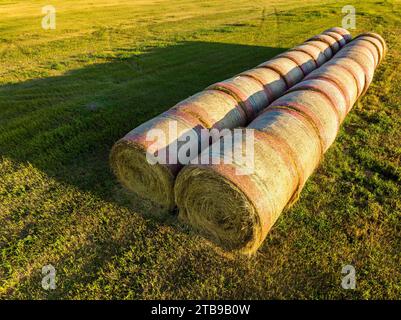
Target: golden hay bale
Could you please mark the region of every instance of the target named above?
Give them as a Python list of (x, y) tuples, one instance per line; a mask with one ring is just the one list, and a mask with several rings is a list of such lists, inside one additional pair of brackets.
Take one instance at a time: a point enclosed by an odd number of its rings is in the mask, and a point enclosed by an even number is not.
[(319, 34), (307, 40), (307, 42), (312, 41), (318, 41), (323, 42), (329, 45), (332, 50), (333, 54), (335, 54), (340, 48), (340, 46), (336, 39), (333, 38), (333, 37), (326, 34)]
[(365, 85), (365, 72), (364, 68), (359, 65), (356, 61), (350, 58), (344, 57), (336, 57), (336, 60), (339, 66), (340, 64), (341, 68), (343, 68), (347, 70), (350, 74), (352, 74), (356, 82), (357, 88), (357, 97), (359, 97), (362, 93), (364, 89)]
[(328, 35), (335, 39), (339, 45), (340, 48), (344, 46), (347, 43), (344, 37), (341, 35), (335, 32), (330, 31), (326, 31), (322, 34)]
[[(309, 54), (313, 56), (318, 66), (321, 66), (324, 62), (328, 60), (342, 47), (351, 40), (351, 36), (349, 32), (343, 28), (335, 27), (325, 31), (320, 35), (318, 35), (310, 39), (302, 45), (293, 49), (295, 50), (299, 50)], [(311, 48), (316, 48), (321, 52), (317, 55)]]
[(286, 83), (282, 77), (276, 72), (270, 69), (264, 68), (254, 68), (241, 73), (240, 75), (251, 77), (255, 79), (261, 83), (264, 87), (267, 95), (272, 98), (271, 101), (272, 101), (282, 95), (287, 89)]
[(320, 91), (308, 90), (301, 90), (289, 92), (282, 97), (274, 101), (268, 108), (283, 107), (290, 108), (300, 113), (310, 120), (310, 123), (314, 125), (321, 139), (323, 152), (325, 152), (335, 139), (339, 128), (341, 116), (337, 108), (327, 96)]
[(324, 31), (327, 32), (334, 32), (342, 36), (345, 40), (347, 42), (351, 41), (352, 37), (349, 31), (343, 28), (339, 27), (334, 27)]
[(386, 43), (382, 36), (379, 35), (379, 34), (371, 32), (366, 32), (359, 35), (358, 35), (356, 39), (361, 37), (366, 38), (371, 37), (376, 39), (379, 40), (382, 46), (383, 50), (382, 49), (383, 55), (382, 53), (382, 58), (387, 54), (388, 48)]
[[(343, 57), (336, 57), (336, 64), (343, 70), (347, 70), (354, 78), (357, 89), (355, 99), (356, 99), (365, 93), (371, 82), (373, 75), (372, 70), (368, 68), (366, 64), (363, 65), (359, 63), (354, 59), (349, 58), (347, 55)], [(351, 105), (353, 105), (353, 98), (351, 98)], [(365, 57), (359, 57), (359, 61)]]
[[(310, 123), (309, 119), (302, 114), (290, 108), (281, 105), (281, 107), (269, 108), (265, 109), (248, 127), (248, 129), (253, 129), (267, 134), (281, 140), (280, 145), (288, 146), (289, 150), (290, 158), (294, 163), (299, 180), (297, 190), (301, 190), (304, 184), (317, 165), (323, 152), (319, 134), (314, 125)], [(297, 191), (294, 195), (294, 201), (298, 196)]]
[[(332, 105), (336, 108), (341, 122), (343, 121), (347, 113), (347, 103), (345, 98), (340, 88), (331, 82), (325, 81), (322, 79), (315, 79), (305, 80), (296, 85), (289, 89), (289, 91), (306, 90), (317, 91), (321, 93), (327, 97), (331, 101)], [(364, 78), (361, 79), (364, 80)]]
[[(365, 51), (370, 53), (373, 58), (374, 62), (374, 67), (376, 67), (380, 62), (380, 54), (376, 46), (369, 41), (365, 40), (366, 39), (362, 37), (355, 40), (355, 44), (358, 43), (358, 48), (363, 47)], [(367, 51), (365, 49), (366, 47)]]
[[(339, 124), (350, 107), (348, 103), (354, 103), (358, 96), (358, 86), (362, 88), (362, 80), (367, 78), (353, 73), (362, 72), (370, 72), (369, 68), (374, 65), (372, 53), (368, 59), (364, 41), (355, 41), (350, 44), (346, 54), (341, 57), (336, 57), (319, 69), (313, 72), (302, 82), (291, 89), (283, 96), (272, 103), (254, 120), (249, 124), (248, 129), (254, 131), (254, 170), (239, 176), (238, 169), (245, 172), (248, 164), (232, 156), (234, 150), (240, 150), (243, 156), (246, 149), (246, 139), (235, 141), (233, 148), (220, 140), (202, 151), (201, 155), (209, 155), (211, 159), (210, 163), (201, 165), (193, 163), (188, 165), (179, 173), (175, 185), (176, 202), (180, 210), (180, 217), (227, 250), (250, 254), (258, 248), (283, 209), (295, 201), (306, 180), (317, 166), (322, 154), (334, 140)], [(225, 159), (226, 155), (234, 161), (225, 164), (219, 160)], [(344, 68), (343, 64), (349, 64), (351, 60), (355, 62), (350, 69)], [(359, 64), (368, 63), (364, 68)], [(241, 134), (245, 136), (245, 129)]]
[[(199, 152), (209, 141), (202, 141), (203, 137), (198, 133), (202, 129), (229, 129), (245, 125), (255, 118), (259, 112), (275, 99), (281, 96), (288, 88), (297, 83), (307, 74), (326, 61), (325, 56), (330, 49), (330, 58), (333, 50), (327, 43), (318, 41), (311, 41), (294, 50), (232, 78), (212, 85), (201, 92), (179, 103), (168, 111), (133, 130), (122, 139), (116, 143), (111, 152), (111, 165), (117, 177), (128, 189), (169, 209), (174, 208), (174, 192), (172, 187), (176, 176), (184, 163), (179, 161), (173, 162), (180, 150), (182, 145), (181, 137), (189, 133), (195, 137), (193, 148), (197, 147)], [(167, 136), (167, 141), (156, 146), (155, 154), (165, 153), (169, 155), (166, 164), (160, 163), (152, 164), (148, 162), (148, 147), (156, 145), (146, 139), (151, 129), (158, 129)], [(178, 132), (174, 134), (168, 130), (169, 126), (177, 121)], [(326, 35), (322, 38), (332, 44), (333, 37)], [(338, 36), (335, 36), (339, 43), (344, 43)], [(178, 146), (174, 148), (176, 141)]]
[(273, 59), (258, 65), (258, 67), (268, 68), (280, 74), (280, 75), (285, 81), (287, 85), (287, 88), (289, 88), (298, 82), (303, 79), (304, 75), (300, 67), (293, 61), (287, 58), (281, 57)]
[(206, 89), (220, 90), (229, 94), (234, 97), (237, 101), (243, 108), (246, 115), (249, 121), (253, 120), (257, 114), (268, 105), (272, 98), (268, 96), (264, 87), (261, 82), (258, 81), (251, 77), (245, 76), (237, 76), (227, 80), (213, 84)]
[(347, 103), (347, 114), (358, 96), (358, 87), (356, 81), (351, 73), (344, 68), (338, 64), (335, 64), (335, 60), (333, 60), (324, 65), (307, 76), (304, 80), (315, 79), (319, 79), (327, 81), (338, 87), (341, 91)]
[(362, 36), (357, 38), (369, 42), (374, 45), (378, 53), (379, 59), (378, 65), (382, 60), (384, 55), (384, 49), (382, 43), (376, 38), (369, 36)]
[[(270, 227), (291, 198), (299, 183), (295, 166), (279, 141), (266, 138), (264, 134), (256, 132), (254, 143), (254, 174), (242, 176), (237, 175), (236, 170), (242, 168), (241, 163), (205, 165), (191, 165), (184, 168), (178, 176), (175, 185), (176, 202), (180, 209), (179, 214), (180, 219), (187, 222), (226, 249), (246, 253), (255, 251), (262, 241)], [(219, 162), (220, 154), (210, 153), (213, 162)], [(268, 212), (271, 214), (259, 215), (259, 212)], [(270, 166), (278, 170), (269, 170)], [(212, 146), (207, 151), (212, 150)]]
[(317, 65), (314, 59), (308, 54), (301, 51), (295, 50), (291, 50), (289, 51), (279, 55), (279, 57), (282, 57), (287, 58), (291, 60), (297, 64), (301, 69), (304, 75), (304, 76), (308, 74), (317, 68)]
[[(177, 141), (178, 137), (188, 133), (200, 140), (200, 128), (217, 129), (232, 128), (245, 125), (248, 121), (242, 108), (234, 98), (224, 92), (215, 90), (205, 90), (184, 100), (166, 112), (144, 123), (130, 132), (114, 146), (111, 152), (111, 166), (117, 177), (126, 188), (171, 210), (175, 206), (174, 202), (173, 187), (175, 176), (183, 165), (177, 161), (165, 164), (152, 164), (147, 161), (146, 154), (149, 146), (153, 144), (152, 140), (147, 139), (147, 133), (152, 129), (160, 130), (166, 135), (166, 142), (157, 148), (169, 155), (171, 143), (177, 142), (177, 151), (183, 142)], [(169, 132), (169, 125), (173, 125), (177, 122), (177, 132)], [(200, 147), (203, 141), (200, 141)]]
[(350, 54), (354, 55), (354, 53), (358, 55), (354, 58), (354, 59), (359, 62), (359, 57), (363, 57), (364, 56), (367, 61), (361, 61), (361, 63), (368, 63), (369, 70), (370, 69), (375, 68), (377, 64), (376, 65), (376, 60), (372, 53), (361, 41), (357, 40), (354, 41), (356, 42), (353, 42), (348, 45), (339, 52), (336, 56), (337, 57), (342, 57), (347, 56)]
[(245, 113), (240, 105), (233, 97), (222, 91), (214, 90), (205, 90), (190, 97), (182, 101), (172, 108), (172, 110), (178, 110), (182, 112), (190, 114), (199, 120), (203, 124), (205, 128), (212, 129), (214, 128), (220, 130), (227, 128), (233, 128), (246, 125), (248, 121)]
[[(212, 240), (227, 250), (240, 252), (245, 254), (254, 252), (260, 245), (284, 208), (294, 201), (308, 176), (319, 161), (321, 152), (319, 139), (314, 129), (303, 116), (289, 109), (277, 109), (263, 112), (251, 125), (255, 127), (254, 134), (254, 171), (248, 175), (237, 175), (237, 169), (245, 169), (243, 164), (234, 161), (233, 164), (191, 165), (185, 167), (178, 175), (175, 186), (176, 201), (179, 208), (179, 218), (188, 223)], [(212, 153), (213, 145), (203, 152), (209, 154), (213, 162), (217, 162), (228, 151), (223, 149), (221, 153)], [(292, 141), (291, 145), (286, 143), (290, 137)]]
[[(313, 45), (307, 43), (298, 46), (292, 49), (292, 51), (299, 51), (307, 54), (313, 58), (317, 66), (319, 67), (325, 63), (328, 59), (326, 54), (323, 52), (317, 47)], [(326, 44), (322, 44), (324, 45), (326, 49), (330, 50), (330, 54), (331, 56), (331, 51), (330, 47)]]
[[(368, 49), (360, 44), (355, 42), (353, 46), (348, 47), (344, 48), (344, 52), (342, 51), (336, 56), (336, 60), (340, 61), (340, 58), (352, 57), (352, 59), (359, 64), (364, 71), (365, 81), (365, 85), (362, 94), (366, 92), (373, 78), (375, 67), (375, 62), (373, 56)], [(359, 44), (357, 47), (356, 44)]]
[[(316, 40), (310, 40), (306, 42), (301, 46), (305, 45), (309, 45), (315, 47), (320, 50), (322, 54), (324, 54), (326, 61), (330, 60), (333, 56), (336, 53), (331, 49), (330, 45), (325, 42), (320, 41)], [(296, 48), (298, 48), (297, 46)]]

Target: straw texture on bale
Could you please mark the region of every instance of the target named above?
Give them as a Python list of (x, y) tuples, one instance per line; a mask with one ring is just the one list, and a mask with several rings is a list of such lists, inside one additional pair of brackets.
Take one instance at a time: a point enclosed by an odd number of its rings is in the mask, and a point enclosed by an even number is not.
[(205, 90), (190, 97), (174, 106), (171, 110), (176, 110), (190, 114), (199, 120), (203, 124), (205, 128), (213, 128), (221, 130), (225, 128), (233, 128), (237, 126), (244, 126), (247, 122), (247, 118), (245, 113), (237, 100), (223, 91), (215, 90)]
[(320, 138), (323, 151), (326, 151), (334, 140), (337, 133), (340, 122), (340, 116), (336, 107), (328, 97), (320, 91), (307, 89), (305, 90), (298, 90), (290, 92), (273, 102), (268, 108), (285, 107), (294, 110), (310, 120), (310, 121), (314, 126)]
[[(232, 163), (214, 162), (207, 164), (190, 163), (178, 175), (175, 185), (175, 195), (181, 218), (189, 223), (219, 245), (228, 250), (248, 254), (254, 252), (263, 241), (282, 211), (296, 201), (305, 182), (317, 166), (323, 154), (331, 145), (346, 114), (362, 93), (358, 88), (366, 88), (364, 72), (370, 72), (371, 64), (363, 66), (359, 64), (375, 61), (372, 53), (368, 59), (360, 59), (361, 53), (365, 47), (364, 38), (373, 35), (362, 35), (347, 45), (347, 52), (340, 57), (336, 56), (322, 67), (314, 71), (304, 80), (292, 88), (284, 95), (272, 103), (254, 120), (246, 128), (254, 131), (254, 170), (245, 175), (238, 175), (236, 170), (246, 165), (234, 157)], [(222, 159), (235, 150), (245, 150), (245, 141), (237, 141), (231, 149), (221, 140), (203, 150), (200, 156), (208, 153), (212, 159)], [(343, 68), (349, 61), (354, 61), (350, 69)], [(376, 50), (385, 52), (384, 45)], [(218, 148), (212, 148), (218, 144)]]
[(249, 120), (253, 119), (263, 108), (267, 106), (272, 99), (272, 97), (269, 97), (262, 83), (258, 81), (251, 77), (243, 76), (237, 76), (230, 79), (211, 85), (206, 89), (213, 89), (222, 91), (232, 95), (243, 108)]
[(325, 31), (328, 32), (334, 32), (340, 35), (342, 35), (346, 42), (347, 42), (351, 41), (352, 37), (348, 30), (345, 29), (340, 27), (334, 27), (327, 30)]
[[(327, 58), (327, 54), (323, 53), (325, 49), (323, 51), (317, 47), (308, 43), (296, 47), (292, 50), (295, 51), (299, 51), (307, 54), (312, 57), (316, 65), (319, 67), (325, 63), (329, 58)], [(331, 50), (327, 44), (326, 48), (324, 43), (322, 43), (324, 48), (330, 50), (330, 56), (331, 54)]]
[(278, 57), (278, 58), (262, 63), (257, 67), (262, 67), (270, 69), (275, 71), (281, 75), (287, 84), (287, 88), (289, 88), (298, 82), (303, 79), (304, 75), (301, 68), (297, 63), (290, 59), (283, 57)]
[(333, 54), (339, 50), (340, 49), (340, 45), (338, 41), (330, 35), (322, 33), (311, 38), (310, 37), (310, 41), (318, 41), (323, 42), (329, 45), (333, 53)]
[[(335, 31), (324, 31), (337, 36), (323, 35), (323, 42), (318, 39), (308, 42), (262, 64), (253, 69), (241, 73), (234, 77), (211, 85), (201, 92), (190, 97), (179, 103), (169, 110), (134, 129), (116, 143), (111, 152), (111, 166), (117, 177), (126, 188), (171, 210), (175, 207), (173, 184), (176, 176), (186, 162), (178, 161), (177, 156), (185, 142), (182, 138), (190, 135), (196, 139), (190, 149), (200, 151), (210, 143), (201, 136), (200, 131), (214, 129), (231, 129), (247, 125), (265, 108), (276, 99), (283, 95), (286, 90), (301, 81), (306, 74), (310, 74), (319, 66), (328, 60), (325, 50), (329, 49), (331, 56), (342, 44), (350, 40), (345, 40), (346, 31), (343, 35)], [(153, 155), (167, 154), (167, 164), (147, 162), (150, 146)], [(158, 143), (157, 137), (149, 142), (147, 134), (153, 129), (158, 129), (167, 137), (166, 141)], [(176, 121), (178, 130), (175, 134), (169, 131), (170, 123)]]
[(322, 41), (314, 40), (309, 40), (303, 45), (302, 46), (306, 45), (315, 47), (316, 48), (320, 50), (324, 55), (326, 59), (326, 61), (332, 58), (334, 54), (333, 50), (332, 49), (328, 43)]
[(317, 65), (314, 59), (308, 54), (304, 52), (292, 50), (287, 52), (280, 55), (280, 57), (283, 57), (289, 59), (293, 61), (299, 66), (302, 71), (304, 76), (308, 74), (317, 68)]
[(276, 99), (280, 96), (286, 91), (287, 87), (286, 83), (282, 77), (276, 72), (270, 69), (264, 68), (256, 68), (245, 71), (239, 75), (247, 76), (253, 78), (258, 81), (263, 85), (267, 95), (270, 96), (272, 100)]

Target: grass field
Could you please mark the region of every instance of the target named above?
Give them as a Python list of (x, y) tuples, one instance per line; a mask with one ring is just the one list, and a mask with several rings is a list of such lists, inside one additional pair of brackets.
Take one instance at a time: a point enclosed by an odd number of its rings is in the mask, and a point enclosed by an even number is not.
[[(42, 30), (41, 25), (43, 1), (0, 1), (0, 297), (4, 299), (38, 299), (261, 298), (345, 298), (350, 299), (401, 298), (401, 137), (401, 1), (326, 1), (260, 0), (250, 1), (148, 0), (50, 1), (57, 11), (57, 30)], [(299, 202), (281, 216), (256, 256), (251, 258), (227, 258), (210, 243), (172, 218), (163, 218), (159, 208), (125, 191), (110, 172), (107, 156), (113, 143), (131, 129), (208, 85), (254, 66), (332, 26), (341, 26), (342, 7), (347, 4), (355, 5), (357, 15), (355, 35), (363, 31), (375, 31), (383, 35), (389, 46), (388, 57), (376, 72), (375, 79), (368, 92), (357, 104), (346, 120), (337, 139), (304, 189)], [(57, 289), (46, 291), (41, 287), (42, 265), (54, 265), (57, 272)], [(342, 267), (348, 263), (356, 268), (356, 290), (345, 290), (341, 288)]]

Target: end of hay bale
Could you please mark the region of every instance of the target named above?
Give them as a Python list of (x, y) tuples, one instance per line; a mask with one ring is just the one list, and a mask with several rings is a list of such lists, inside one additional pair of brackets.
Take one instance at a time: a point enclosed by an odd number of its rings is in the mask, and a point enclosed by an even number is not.
[[(228, 178), (216, 171), (206, 166), (187, 166), (178, 174), (175, 185), (175, 198), (179, 211), (179, 218), (189, 224), (204, 236), (224, 249), (231, 252), (236, 252), (244, 254), (249, 254), (257, 250), (262, 240), (261, 227), (257, 211), (253, 204), (248, 198), (241, 188)], [(230, 199), (227, 201), (221, 199), (223, 199)]]
[(141, 197), (148, 199), (157, 204), (171, 211), (175, 208), (174, 193), (174, 182), (175, 174), (173, 170), (167, 166), (159, 164), (150, 164), (146, 158), (146, 152), (141, 145), (135, 143), (121, 138), (113, 147), (110, 154), (110, 164), (113, 171), (117, 178), (125, 188), (137, 194)]

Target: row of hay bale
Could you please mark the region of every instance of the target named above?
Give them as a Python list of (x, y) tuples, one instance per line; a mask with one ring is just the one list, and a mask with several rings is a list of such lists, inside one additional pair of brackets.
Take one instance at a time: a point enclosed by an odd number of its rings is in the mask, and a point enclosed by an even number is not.
[[(259, 112), (314, 70), (322, 65), (332, 57), (342, 47), (352, 39), (349, 32), (341, 28), (332, 28), (310, 39), (304, 43), (250, 70), (244, 72), (234, 77), (210, 86), (203, 91), (184, 100), (162, 114), (137, 127), (116, 143), (111, 152), (111, 166), (120, 182), (127, 188), (143, 197), (148, 198), (168, 209), (172, 209), (176, 206), (174, 198), (174, 184), (176, 176), (181, 169), (188, 161), (177, 161), (177, 155), (186, 140), (182, 137), (195, 137), (193, 147), (199, 148), (198, 153), (209, 144), (209, 140), (203, 141), (201, 129), (229, 129), (245, 126), (257, 116)], [(164, 154), (168, 156), (167, 163), (149, 163), (149, 150), (155, 154)], [(149, 132), (155, 132), (151, 129), (160, 129), (165, 135), (165, 141), (159, 141), (155, 144), (156, 137), (149, 137)]]
[[(252, 253), (258, 248), (282, 211), (296, 200), (306, 181), (317, 166), (324, 153), (334, 141), (340, 125), (358, 98), (365, 93), (372, 80), (375, 69), (386, 54), (387, 49), (383, 38), (373, 33), (367, 33), (359, 36), (348, 44), (332, 59), (321, 67), (308, 74), (303, 81), (289, 89), (286, 94), (273, 102), (255, 119), (246, 127), (254, 131), (254, 171), (247, 175), (237, 175), (238, 170), (245, 163), (224, 164), (220, 159), (232, 152), (233, 148), (227, 148), (218, 140), (218, 149), (213, 145), (203, 151), (199, 158), (206, 154), (217, 164), (189, 164), (178, 175), (175, 186), (175, 195), (181, 218), (189, 223), (208, 237), (226, 249), (246, 253)], [(234, 148), (245, 150), (244, 145), (236, 146), (234, 141)]]

